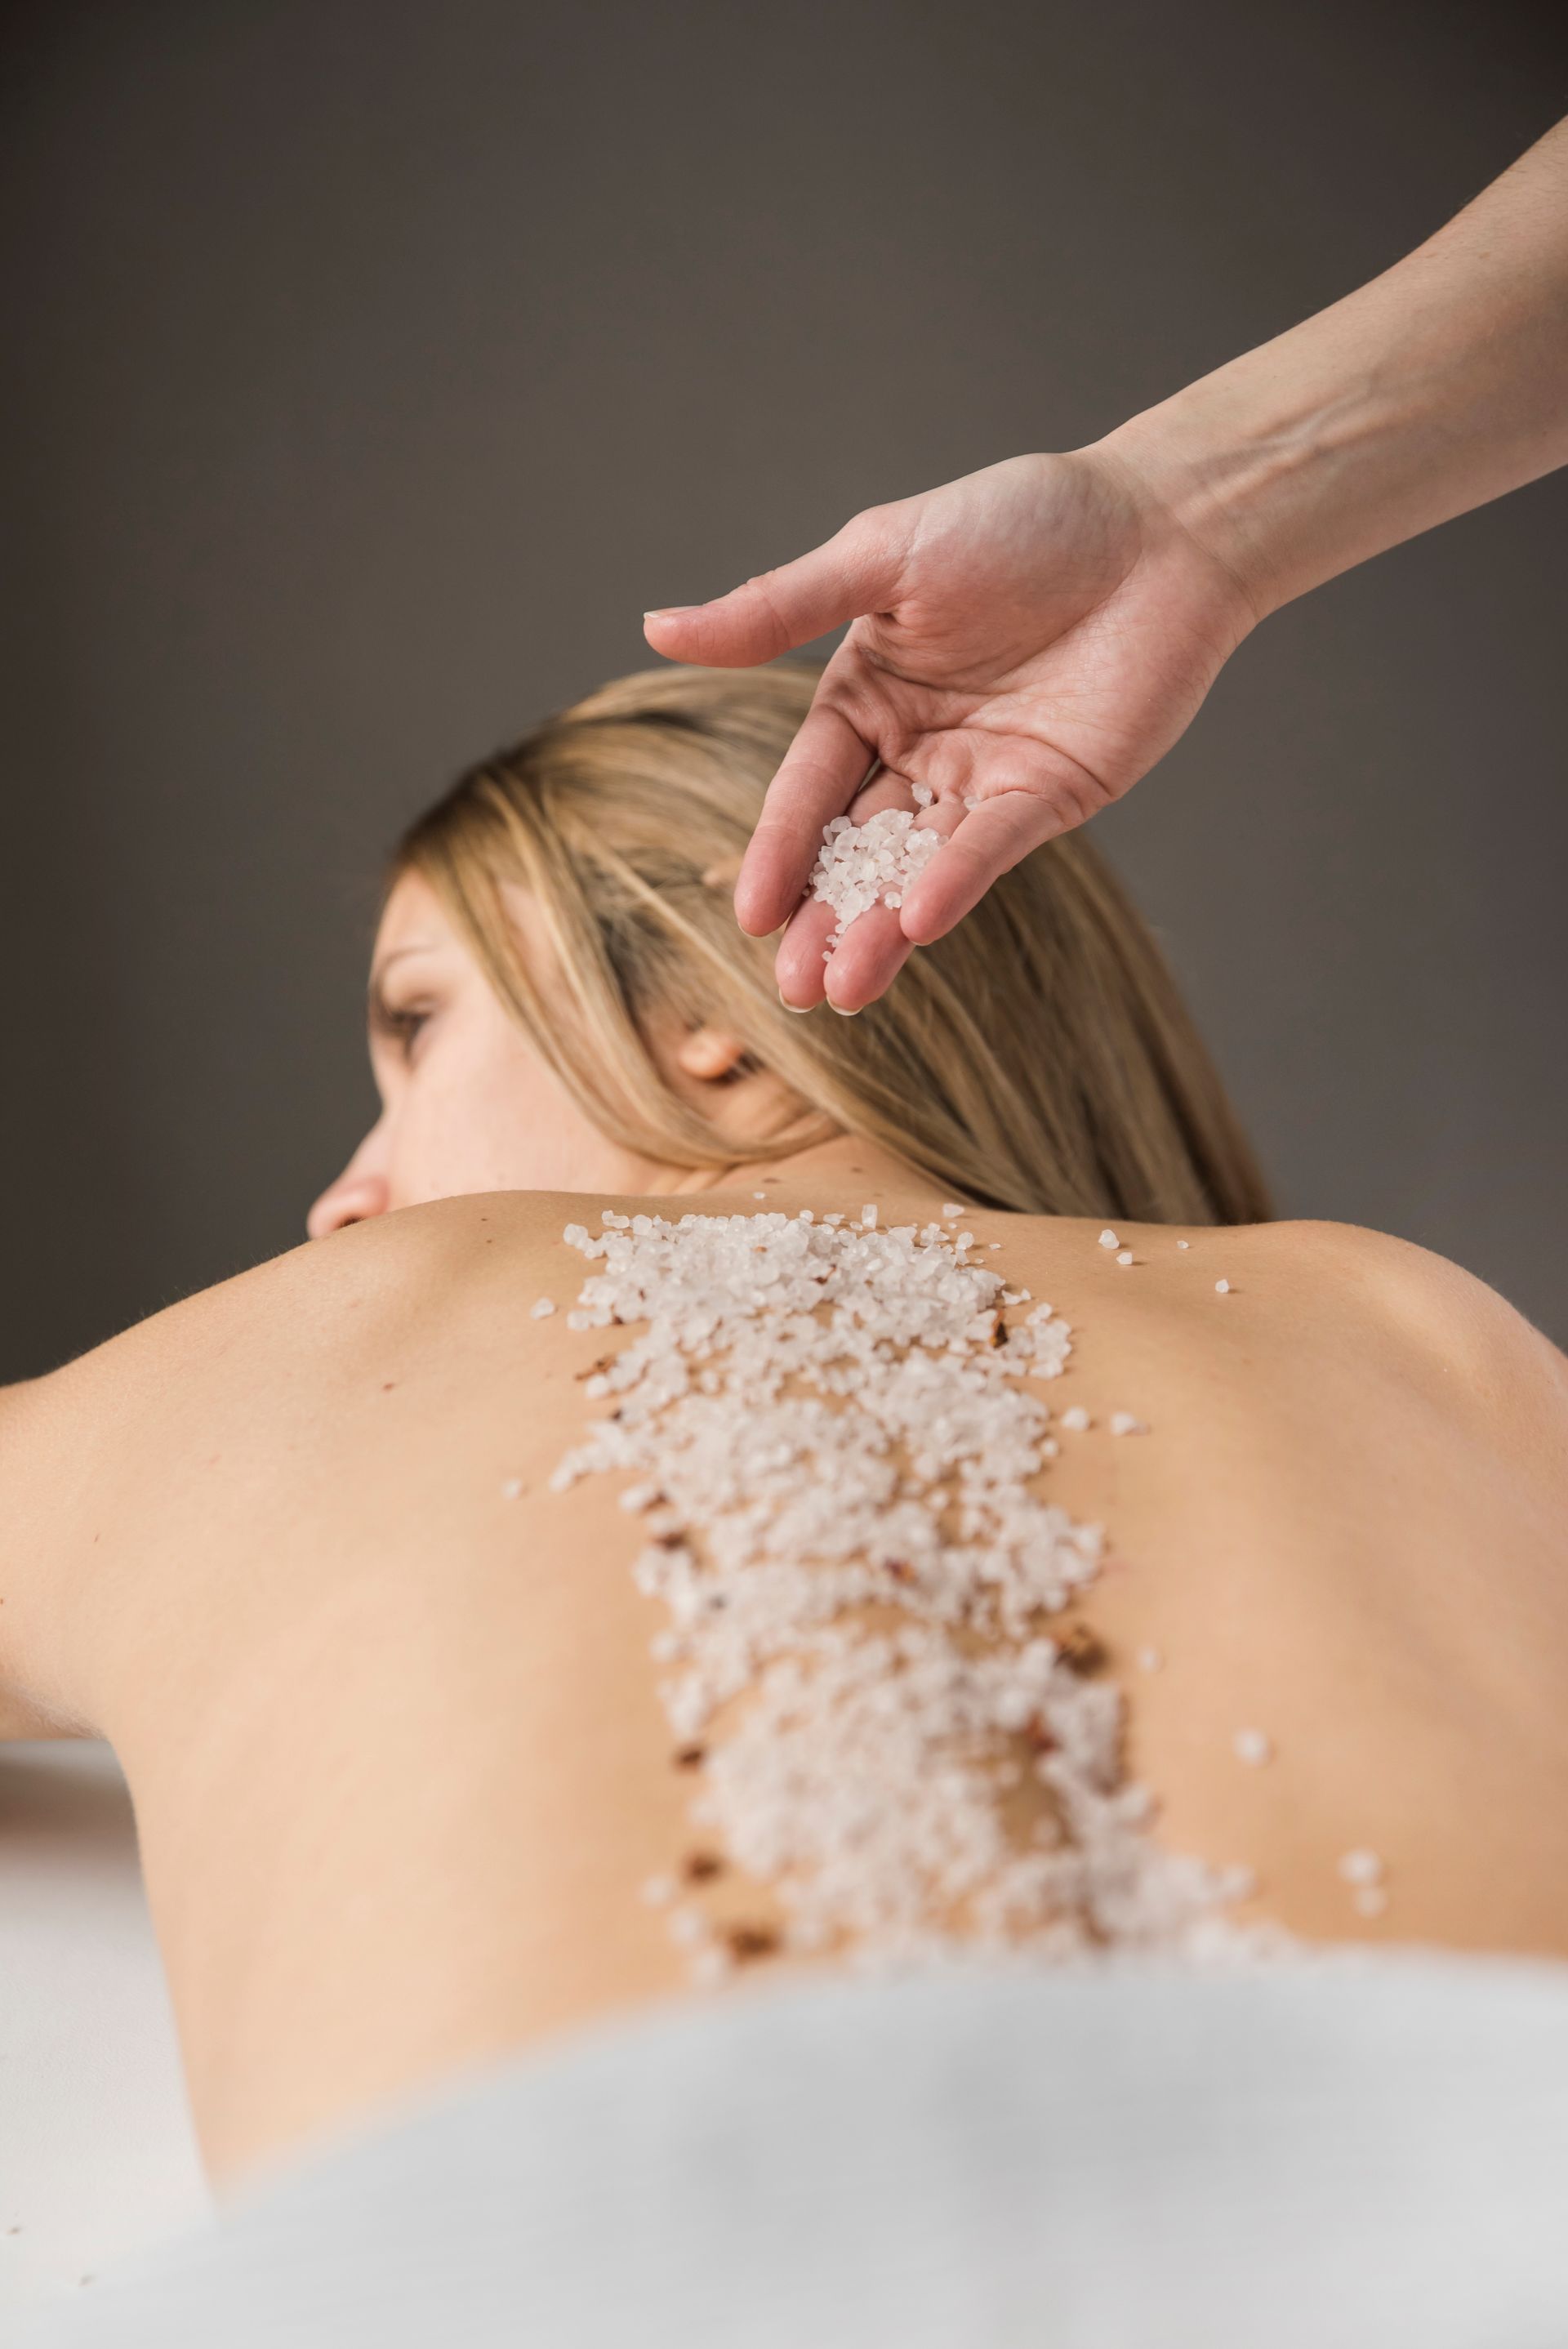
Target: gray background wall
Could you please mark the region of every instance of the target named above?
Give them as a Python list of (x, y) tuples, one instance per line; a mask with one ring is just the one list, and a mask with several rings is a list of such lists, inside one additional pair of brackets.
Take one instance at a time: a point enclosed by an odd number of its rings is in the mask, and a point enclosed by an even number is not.
[[(5, 13), (2, 173), (10, 416), (0, 455), (8, 598), (4, 746), (0, 1376), (38, 1370), (146, 1310), (294, 1241), (304, 1206), (370, 1114), (359, 1006), (374, 870), (390, 835), (458, 767), (603, 677), (641, 663), (640, 610), (707, 595), (822, 536), (853, 510), (1026, 448), (1075, 445), (1386, 266), (1505, 166), (1568, 102), (1559, 12), (1270, 0), (605, 5), (490, 0), (139, 0), (134, 7), (53, 0)], [(1098, 830), (1161, 930), (1291, 1211), (1383, 1226), (1457, 1257), (1568, 1338), (1563, 1054), (1568, 477), (1559, 477), (1387, 556), (1274, 619), (1242, 650), (1178, 751)]]

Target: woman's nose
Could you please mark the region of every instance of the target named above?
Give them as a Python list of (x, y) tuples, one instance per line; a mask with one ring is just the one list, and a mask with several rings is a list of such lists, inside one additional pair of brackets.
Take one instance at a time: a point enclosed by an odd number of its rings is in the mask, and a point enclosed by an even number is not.
[(316, 1200), (307, 1215), (306, 1231), (310, 1239), (320, 1239), (353, 1223), (374, 1218), (388, 1212), (389, 1196), (387, 1180), (378, 1174), (356, 1171), (351, 1164)]

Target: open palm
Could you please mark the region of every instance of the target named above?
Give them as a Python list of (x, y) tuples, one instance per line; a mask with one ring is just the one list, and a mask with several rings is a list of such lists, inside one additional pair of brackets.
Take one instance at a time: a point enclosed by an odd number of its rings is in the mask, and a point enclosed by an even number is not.
[(834, 954), (827, 983), (835, 1008), (854, 1010), (883, 991), (913, 946), (940, 938), (1026, 852), (1119, 797), (1181, 735), (1222, 664), (1256, 617), (1237, 584), (1121, 460), (1093, 450), (1016, 458), (921, 496), (861, 513), (821, 547), (710, 604), (647, 616), (648, 641), (667, 657), (714, 667), (764, 663), (848, 620), (852, 625), (825, 670), (810, 711), (770, 787), (736, 888), (741, 926), (760, 936), (788, 921), (777, 964), (781, 991), (802, 1008), (822, 999), (830, 909), (800, 899), (826, 822), (912, 802), (912, 782), (935, 794), (916, 820), (945, 839), (895, 911), (881, 905), (855, 921)]

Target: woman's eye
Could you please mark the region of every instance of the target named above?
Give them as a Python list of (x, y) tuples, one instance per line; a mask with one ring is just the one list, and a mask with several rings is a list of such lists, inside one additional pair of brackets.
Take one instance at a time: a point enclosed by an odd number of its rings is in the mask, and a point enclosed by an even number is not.
[(396, 1008), (377, 1003), (373, 1011), (373, 1026), (375, 1032), (392, 1043), (405, 1062), (411, 1061), (416, 1041), (431, 1017), (431, 1007), (421, 1005)]

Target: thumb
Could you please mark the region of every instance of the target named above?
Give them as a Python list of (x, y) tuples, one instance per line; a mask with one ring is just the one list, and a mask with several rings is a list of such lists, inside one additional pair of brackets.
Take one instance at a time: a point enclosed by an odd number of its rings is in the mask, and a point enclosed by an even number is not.
[(645, 613), (645, 636), (653, 648), (669, 658), (702, 666), (743, 667), (764, 663), (862, 615), (884, 607), (895, 595), (906, 539), (883, 509), (872, 509), (855, 517), (822, 546), (708, 603)]

